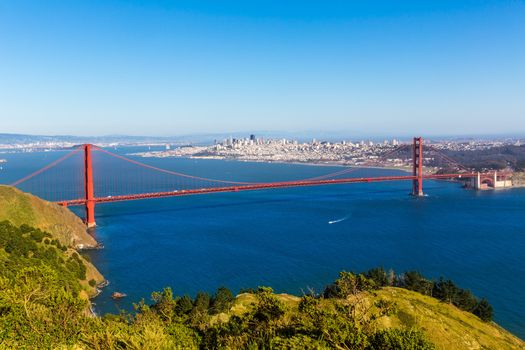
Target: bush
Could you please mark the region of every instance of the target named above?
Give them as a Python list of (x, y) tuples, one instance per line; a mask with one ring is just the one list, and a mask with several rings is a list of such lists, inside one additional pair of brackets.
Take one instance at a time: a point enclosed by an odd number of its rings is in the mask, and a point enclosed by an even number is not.
[(323, 297), (328, 299), (331, 298), (338, 298), (340, 294), (339, 288), (338, 287), (336, 283), (332, 283), (328, 285), (327, 285), (322, 293)]
[(257, 289), (249, 287), (247, 288), (242, 288), (239, 290), (239, 294), (247, 293), (254, 294), (257, 292)]
[(30, 234), (30, 238), (35, 241), (40, 243), (41, 241), (42, 243), (43, 238), (47, 237), (51, 236), (50, 235), (40, 230), (32, 230)]
[(87, 254), (82, 254), (82, 258), (86, 261), (91, 263), (92, 261), (91, 262), (91, 257)]
[(350, 295), (354, 295), (360, 292), (373, 290), (378, 288), (373, 280), (366, 277), (362, 274), (357, 274), (350, 272), (343, 271), (339, 273), (339, 277), (333, 285), (328, 286), (324, 293), (325, 297), (329, 297), (346, 298), (350, 296)]
[(258, 321), (263, 323), (267, 323), (271, 321), (276, 320), (283, 316), (285, 312), (285, 306), (273, 294), (273, 289), (269, 287), (259, 287), (257, 294), (257, 302), (256, 307), (253, 313), (253, 317)]
[(405, 330), (397, 329), (387, 329), (376, 332), (371, 338), (369, 348), (372, 350), (434, 350), (435, 346), (431, 342), (427, 340), (422, 332), (412, 329)]

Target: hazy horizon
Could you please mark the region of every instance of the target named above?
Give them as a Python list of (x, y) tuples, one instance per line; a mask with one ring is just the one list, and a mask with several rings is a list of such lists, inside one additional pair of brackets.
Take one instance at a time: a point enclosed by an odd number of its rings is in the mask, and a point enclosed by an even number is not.
[(33, 137), (56, 138), (90, 139), (123, 139), (123, 141), (132, 141), (132, 139), (141, 139), (153, 141), (174, 141), (186, 139), (192, 139), (197, 141), (210, 140), (221, 140), (229, 137), (240, 138), (246, 138), (253, 134), (257, 137), (270, 138), (285, 138), (298, 140), (302, 141), (312, 139), (329, 140), (369, 140), (373, 141), (398, 139), (399, 140), (407, 140), (417, 136), (429, 140), (452, 140), (475, 139), (486, 140), (521, 139), (525, 139), (525, 133), (467, 134), (359, 134), (342, 131), (336, 131), (332, 132), (328, 131), (310, 131), (298, 132), (279, 130), (274, 131), (260, 130), (254, 130), (250, 131), (214, 132), (207, 133), (205, 132), (198, 133), (155, 135), (125, 134), (97, 134), (89, 135), (67, 134), (38, 134), (16, 133), (0, 133), (0, 142), (2, 142), (2, 138)]

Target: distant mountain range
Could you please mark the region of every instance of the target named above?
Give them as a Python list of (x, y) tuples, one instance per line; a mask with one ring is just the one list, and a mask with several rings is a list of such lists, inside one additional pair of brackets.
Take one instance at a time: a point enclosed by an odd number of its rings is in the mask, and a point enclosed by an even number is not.
[[(410, 140), (413, 135), (381, 136), (382, 135), (369, 136), (365, 136), (360, 133), (348, 131), (340, 131), (332, 132), (311, 130), (313, 131), (297, 131), (293, 132), (277, 131), (265, 131), (218, 133), (201, 133), (173, 136), (142, 136), (120, 135), (90, 136), (56, 135), (36, 135), (22, 134), (0, 133), (0, 144), (26, 144), (35, 143), (66, 142), (79, 144), (84, 143), (106, 144), (110, 143), (127, 144), (150, 144), (155, 143), (188, 144), (197, 145), (213, 143), (215, 140), (220, 141), (230, 137), (235, 138), (244, 138), (248, 137), (252, 134), (259, 138), (283, 138), (292, 139), (300, 141), (310, 141), (314, 138), (321, 141), (361, 140), (380, 141), (388, 139), (396, 138), (400, 140)], [(444, 136), (432, 135), (431, 140), (451, 140), (456, 141), (478, 139), (501, 139), (518, 138), (522, 139), (524, 135), (466, 135), (462, 136), (458, 135)]]
[[(228, 138), (247, 138), (252, 134), (259, 138), (282, 138), (293, 139), (301, 141), (310, 141), (314, 138), (328, 141), (356, 139), (355, 134), (352, 138), (351, 133), (343, 132), (325, 132), (317, 131), (295, 132), (267, 131), (256, 131), (252, 132), (207, 133), (201, 133), (173, 136), (141, 136), (119, 135), (91, 136), (55, 135), (40, 135), (18, 134), (0, 133), (0, 144), (21, 144), (59, 142), (82, 143), (108, 143), (131, 144), (158, 143), (191, 144), (208, 144), (212, 143), (216, 140), (221, 141)], [(371, 140), (379, 139), (376, 137)]]
[(83, 136), (61, 135), (40, 135), (16, 134), (0, 133), (0, 144), (18, 144), (39, 143), (60, 142), (83, 143), (89, 142), (92, 143), (111, 143), (115, 142), (120, 143), (131, 143), (154, 142), (162, 142), (174, 139), (172, 138), (164, 138), (156, 137), (136, 136), (118, 135), (96, 136)]

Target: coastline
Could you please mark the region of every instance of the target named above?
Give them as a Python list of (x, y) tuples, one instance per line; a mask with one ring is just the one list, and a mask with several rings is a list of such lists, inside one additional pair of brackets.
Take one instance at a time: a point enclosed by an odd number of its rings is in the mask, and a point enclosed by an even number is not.
[[(154, 155), (146, 156), (140, 153), (128, 154), (128, 155), (141, 157), (144, 158), (177, 158), (203, 160), (215, 160), (230, 161), (250, 163), (280, 164), (301, 165), (307, 166), (328, 167), (354, 168), (359, 169), (380, 169), (401, 171), (408, 174), (412, 174), (412, 168), (409, 166), (379, 166), (367, 165), (345, 164), (340, 161), (325, 161), (321, 162), (317, 161), (302, 161), (292, 160), (288, 161), (278, 160), (250, 159), (244, 159), (232, 157), (212, 156), (192, 156), (180, 155), (158, 156)], [(508, 189), (517, 188), (525, 188), (525, 172), (516, 172), (514, 176), (518, 177), (517, 182), (512, 178), (513, 182), (512, 186), (506, 188)]]
[(306, 162), (294, 160), (287, 161), (279, 160), (248, 159), (244, 159), (231, 157), (211, 156), (180, 156), (176, 155), (166, 156), (145, 156), (138, 153), (126, 154), (129, 156), (136, 156), (144, 158), (177, 158), (186, 159), (209, 160), (216, 160), (231, 161), (251, 163), (279, 164), (302, 165), (308, 166), (331, 167), (353, 168), (366, 169), (374, 169), (397, 170), (409, 173), (411, 172), (411, 168), (407, 166), (398, 167), (394, 166), (383, 166), (361, 165), (340, 163), (342, 161), (325, 161), (321, 162), (311, 161), (306, 161)]
[[(394, 170), (398, 170), (410, 173), (412, 170), (407, 167), (383, 166), (358, 165), (344, 164), (337, 162), (324, 162), (320, 163), (316, 162), (285, 161), (279, 161), (257, 160), (248, 160), (232, 158), (214, 158), (214, 159), (230, 161), (247, 162), (273, 164), (279, 164), (302, 165), (308, 166), (329, 167), (356, 168), (361, 169), (377, 169)], [(207, 159), (202, 157), (189, 157), (189, 159)]]

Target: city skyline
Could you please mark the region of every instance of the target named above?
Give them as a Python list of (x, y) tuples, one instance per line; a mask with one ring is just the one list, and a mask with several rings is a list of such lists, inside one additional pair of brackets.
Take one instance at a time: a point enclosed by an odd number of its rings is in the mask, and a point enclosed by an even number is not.
[(219, 5), (213, 2), (163, 1), (148, 2), (98, 1), (86, 3), (7, 1), (0, 8), (0, 51), (2, 57), (0, 91), (1, 132), (46, 135), (114, 135), (174, 136), (201, 133), (283, 132), (306, 133), (345, 133), (352, 137), (373, 137), (415, 135), (478, 135), (525, 134), (525, 103), (522, 97), (525, 86), (525, 49), (522, 44), (525, 27), (525, 4), (515, 1), (436, 1), (424, 3), (405, 1), (394, 4), (384, 1), (362, 4), (335, 1), (328, 4), (319, 2), (245, 2), (227, 1)]

